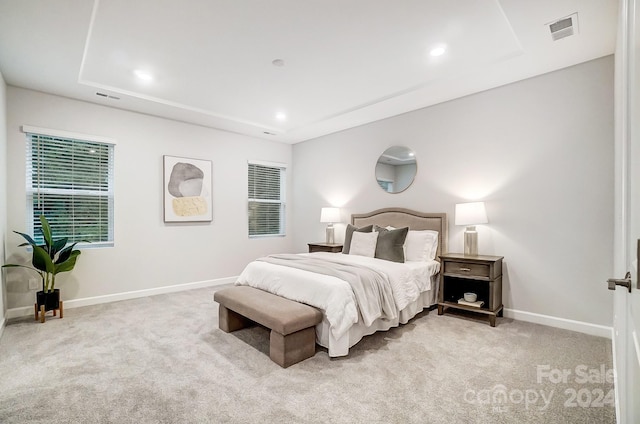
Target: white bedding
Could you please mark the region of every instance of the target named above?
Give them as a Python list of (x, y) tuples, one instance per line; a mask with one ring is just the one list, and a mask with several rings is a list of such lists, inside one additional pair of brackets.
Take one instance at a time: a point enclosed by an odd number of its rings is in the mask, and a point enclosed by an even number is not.
[[(235, 285), (246, 285), (264, 290), (283, 297), (310, 305), (322, 310), (330, 331), (330, 339), (339, 340), (348, 336), (349, 329), (360, 320), (358, 309), (352, 289), (347, 282), (335, 277), (301, 270), (260, 261), (252, 261), (244, 270), (237, 280)], [(367, 266), (386, 275), (389, 279), (397, 308), (402, 310), (418, 301), (422, 293), (432, 289), (432, 277), (438, 273), (441, 264), (435, 260), (398, 263), (369, 257), (321, 252), (300, 255)], [(331, 346), (328, 346), (330, 356), (339, 356), (347, 353), (331, 352)]]

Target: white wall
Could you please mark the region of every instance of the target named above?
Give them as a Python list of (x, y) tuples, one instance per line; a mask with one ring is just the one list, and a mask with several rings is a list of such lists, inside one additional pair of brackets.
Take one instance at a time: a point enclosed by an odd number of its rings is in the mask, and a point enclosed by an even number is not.
[[(7, 113), (6, 106), (6, 94), (7, 88), (1, 72), (0, 75), (0, 265), (5, 264), (5, 243), (7, 231), (6, 207), (7, 203), (7, 159), (7, 132), (6, 117)], [(7, 306), (5, 300), (5, 273), (0, 270), (0, 334), (1, 334), (4, 323)]]
[[(261, 239), (247, 239), (247, 160), (252, 159), (291, 164), (291, 146), (117, 109), (9, 86), (8, 91), (8, 182), (8, 229), (25, 230), (25, 136), (20, 130), (22, 124), (108, 137), (116, 140), (115, 157), (115, 248), (84, 249), (73, 272), (59, 275), (57, 283), (64, 300), (87, 298), (237, 276), (248, 262), (263, 254), (290, 251), (292, 244), (290, 213), (287, 222), (288, 237)], [(164, 224), (162, 215), (163, 174), (163, 154), (211, 160), (213, 164), (213, 223)], [(9, 308), (33, 305), (34, 294), (18, 273), (9, 273), (7, 288), (7, 303)], [(22, 241), (14, 234), (9, 234), (7, 250), (10, 255), (26, 256), (24, 249), (15, 247)], [(288, 207), (292, 209), (291, 172), (288, 172)]]
[[(462, 228), (453, 225), (455, 203), (484, 199), (490, 223), (479, 227), (479, 253), (504, 256), (503, 300), (506, 307), (515, 310), (608, 326), (612, 324), (612, 299), (604, 284), (612, 272), (613, 214), (613, 57), (605, 57), (597, 60), (488, 91), (294, 145), (295, 248), (300, 249), (308, 242), (323, 239), (324, 225), (318, 221), (321, 206), (342, 206), (344, 222), (348, 222), (349, 215), (392, 206), (405, 207), (421, 211), (446, 212), (449, 217), (449, 252), (462, 252)], [(416, 153), (418, 173), (412, 186), (401, 194), (387, 194), (379, 188), (373, 175), (376, 162), (381, 152), (393, 145), (405, 145)], [(337, 229), (336, 238), (343, 237)]]

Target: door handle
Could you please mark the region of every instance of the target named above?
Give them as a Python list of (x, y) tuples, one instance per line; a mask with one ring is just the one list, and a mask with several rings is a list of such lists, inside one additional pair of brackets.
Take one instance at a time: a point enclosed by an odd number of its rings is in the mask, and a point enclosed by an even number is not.
[(615, 290), (617, 285), (626, 287), (630, 293), (631, 291), (631, 276), (630, 272), (627, 272), (624, 279), (617, 279), (611, 278), (607, 280), (608, 284), (608, 289), (611, 290)]

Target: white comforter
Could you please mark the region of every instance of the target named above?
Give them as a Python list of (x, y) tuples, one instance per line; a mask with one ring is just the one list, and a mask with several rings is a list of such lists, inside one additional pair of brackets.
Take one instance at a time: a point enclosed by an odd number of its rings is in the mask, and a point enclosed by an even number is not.
[[(357, 323), (359, 317), (357, 303), (351, 287), (347, 282), (335, 277), (301, 270), (260, 261), (254, 261), (247, 266), (237, 280), (236, 285), (246, 285), (264, 290), (277, 295), (317, 307), (323, 311), (329, 324), (332, 335), (337, 339), (343, 336), (353, 324)], [(302, 255), (316, 258), (341, 261), (370, 267), (388, 276), (397, 308), (401, 310), (418, 298), (421, 292), (431, 289), (431, 276), (437, 274), (440, 265), (438, 261), (400, 263), (354, 255), (320, 252)]]

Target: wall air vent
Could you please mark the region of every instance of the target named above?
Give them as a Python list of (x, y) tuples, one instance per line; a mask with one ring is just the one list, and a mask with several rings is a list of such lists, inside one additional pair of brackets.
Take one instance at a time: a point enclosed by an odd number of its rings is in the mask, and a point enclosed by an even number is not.
[(571, 36), (578, 33), (578, 15), (579, 14), (575, 13), (571, 15), (560, 19), (548, 24), (550, 31), (553, 42), (566, 37)]

